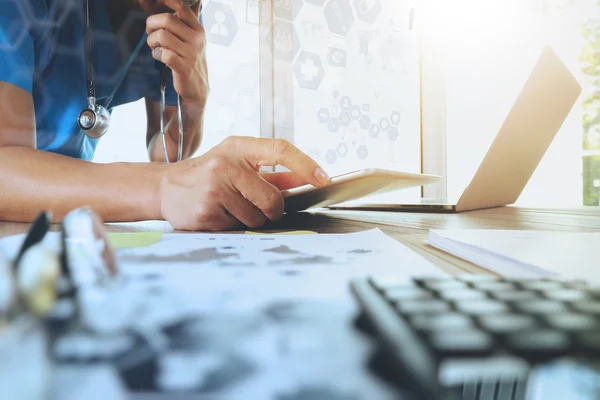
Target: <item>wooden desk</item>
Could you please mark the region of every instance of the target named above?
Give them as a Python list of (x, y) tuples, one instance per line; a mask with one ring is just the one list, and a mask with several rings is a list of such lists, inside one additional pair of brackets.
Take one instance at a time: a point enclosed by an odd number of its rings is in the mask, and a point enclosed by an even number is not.
[[(423, 242), (430, 228), (498, 228), (576, 231), (600, 231), (600, 209), (540, 210), (511, 207), (459, 214), (423, 214), (376, 212), (324, 211), (287, 216), (277, 223), (267, 226), (264, 231), (269, 232), (284, 230), (311, 230), (323, 233), (343, 233), (378, 228), (416, 250), (441, 268), (452, 273), (483, 271), (479, 268), (428, 246)], [(248, 325), (252, 327), (251, 336), (258, 347), (276, 341), (278, 350), (283, 347), (286, 355), (281, 358), (281, 366), (293, 365), (298, 359), (317, 375), (340, 387), (350, 382), (353, 390), (359, 390), (367, 399), (390, 400), (398, 398), (398, 390), (377, 377), (374, 372), (366, 368), (375, 348), (374, 344), (354, 327), (357, 304), (343, 299), (341, 302), (308, 302), (300, 308), (302, 322), (298, 333), (287, 327), (275, 335), (271, 329), (261, 331), (256, 324), (258, 314), (249, 313), (246, 317)], [(109, 231), (173, 231), (168, 223), (151, 221), (133, 224), (109, 224)], [(245, 379), (249, 391), (254, 389), (254, 382), (279, 381), (282, 375), (274, 367), (275, 375), (257, 373), (253, 379)], [(0, 237), (25, 232), (28, 224), (0, 223)], [(70, 399), (73, 392), (71, 384), (59, 380), (53, 398)], [(86, 382), (85, 368), (76, 369), (85, 376), (73, 375), (67, 364), (69, 382)], [(240, 325), (240, 314), (234, 313), (234, 331), (246, 323)], [(309, 362), (304, 356), (305, 347), (312, 351)], [(297, 381), (302, 383), (300, 372), (294, 375), (290, 372)], [(270, 364), (275, 357), (267, 356)], [(236, 390), (243, 390), (247, 386), (239, 386)], [(334, 382), (331, 371), (336, 371)], [(284, 390), (296, 390), (295, 386)], [(228, 321), (220, 315), (220, 320)], [(99, 390), (107, 390), (103, 385)], [(302, 334), (308, 332), (306, 339)]]
[[(513, 229), (588, 232), (600, 231), (600, 207), (585, 207), (565, 209), (536, 209), (511, 206), (457, 214), (414, 213), (396, 212), (333, 211), (329, 210), (291, 215), (287, 215), (280, 221), (269, 225), (260, 231), (271, 232), (290, 230), (309, 230), (321, 233), (346, 233), (378, 228), (410, 247), (447, 272), (454, 274), (466, 272), (486, 272), (479, 267), (424, 244), (429, 229), (460, 228), (480, 228)], [(140, 223), (108, 224), (109, 230), (116, 232), (159, 231), (172, 232), (173, 230), (168, 223), (160, 221), (149, 221)], [(0, 222), (0, 237), (26, 232), (28, 224)]]

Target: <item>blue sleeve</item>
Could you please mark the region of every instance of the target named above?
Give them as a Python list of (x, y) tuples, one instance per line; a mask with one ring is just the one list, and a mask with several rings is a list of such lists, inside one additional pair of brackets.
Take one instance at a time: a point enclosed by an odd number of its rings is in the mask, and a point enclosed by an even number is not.
[(31, 93), (32, 91), (34, 67), (34, 40), (29, 29), (29, 22), (25, 20), (24, 15), (21, 9), (23, 5), (21, 1), (0, 2), (0, 81), (8, 82), (21, 88)]

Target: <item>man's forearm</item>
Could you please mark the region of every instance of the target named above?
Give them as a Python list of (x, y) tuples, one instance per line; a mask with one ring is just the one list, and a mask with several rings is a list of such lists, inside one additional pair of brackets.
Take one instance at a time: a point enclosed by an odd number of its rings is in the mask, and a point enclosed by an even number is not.
[(31, 222), (41, 210), (47, 210), (52, 212), (56, 221), (60, 220), (71, 210), (80, 206), (89, 205), (100, 215), (105, 222), (125, 222), (154, 219), (162, 219), (160, 207), (159, 190), (160, 184), (166, 165), (149, 163), (127, 163), (97, 164), (24, 147), (0, 147), (0, 220), (23, 222)]

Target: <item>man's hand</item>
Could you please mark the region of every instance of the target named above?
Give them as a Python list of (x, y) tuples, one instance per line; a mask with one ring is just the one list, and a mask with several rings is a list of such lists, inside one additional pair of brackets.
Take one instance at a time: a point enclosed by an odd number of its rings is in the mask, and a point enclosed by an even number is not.
[(202, 110), (206, 102), (209, 91), (208, 71), (205, 57), (206, 39), (205, 31), (198, 19), (199, 2), (192, 8), (180, 0), (163, 0), (164, 5), (171, 9), (176, 13), (163, 13), (152, 15), (146, 21), (146, 31), (148, 35), (147, 44), (151, 47), (153, 56), (157, 60), (167, 65), (173, 72), (174, 88), (184, 101), (187, 107), (198, 107)]
[[(304, 184), (310, 184), (320, 187), (327, 185), (331, 180), (315, 161), (285, 140), (230, 137), (199, 158), (192, 159), (168, 166), (160, 186), (160, 201), (162, 216), (177, 229), (211, 231), (230, 230), (242, 227), (258, 228), (268, 220), (276, 221), (284, 214), (284, 200), (280, 190)], [(269, 174), (259, 173), (259, 167), (281, 165), (288, 168), (291, 172)]]

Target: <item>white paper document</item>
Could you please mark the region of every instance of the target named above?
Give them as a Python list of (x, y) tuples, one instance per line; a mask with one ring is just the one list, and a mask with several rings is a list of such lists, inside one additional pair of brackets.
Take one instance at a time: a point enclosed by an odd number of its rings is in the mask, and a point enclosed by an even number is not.
[(600, 284), (600, 267), (599, 263), (600, 233), (583, 233), (540, 231), (505, 230), (466, 229), (464, 230), (431, 230), (427, 240), (428, 244), (494, 272), (502, 276), (511, 277), (548, 277), (560, 275), (568, 278), (583, 279), (595, 284)]
[[(176, 287), (187, 297), (195, 299), (196, 306), (214, 310), (215, 307), (251, 307), (274, 298), (307, 297), (316, 298), (321, 297), (334, 298), (346, 293), (350, 278), (375, 275), (399, 282), (407, 280), (414, 276), (444, 276), (443, 272), (412, 250), (378, 230), (378, 229), (349, 234), (267, 235), (224, 234), (193, 234), (185, 233), (165, 234), (160, 242), (151, 246), (117, 251), (120, 270), (131, 278), (143, 276), (160, 276), (160, 280)], [(14, 257), (23, 239), (23, 235), (0, 239), (0, 251), (10, 257)], [(45, 240), (49, 247), (58, 250), (58, 233), (49, 233)]]
[[(397, 399), (397, 392), (367, 372), (367, 361), (373, 350), (371, 343), (353, 325), (359, 307), (349, 294), (348, 285), (350, 278), (375, 275), (399, 283), (416, 276), (445, 276), (443, 272), (407, 247), (377, 229), (353, 234), (274, 235), (166, 234), (160, 242), (149, 246), (118, 251), (117, 255), (126, 290), (108, 293), (112, 307), (89, 311), (91, 316), (113, 320), (133, 306), (135, 310), (131, 328), (121, 334), (102, 336), (76, 329), (63, 333), (51, 349), (61, 370), (55, 398), (69, 400), (76, 398), (101, 399), (109, 393), (119, 400), (134, 399), (209, 398), (230, 399), (317, 398), (361, 398), (377, 400)], [(12, 258), (23, 240), (22, 235), (0, 240), (0, 250)], [(59, 235), (54, 233), (47, 236), (47, 246), (59, 250)], [(58, 303), (55, 312), (69, 311)], [(105, 388), (97, 390), (99, 383)]]

